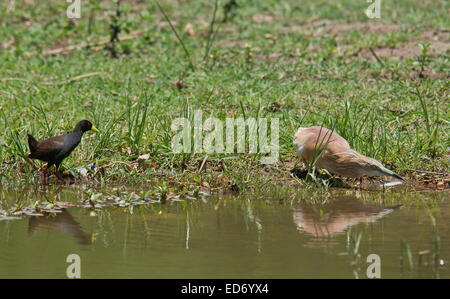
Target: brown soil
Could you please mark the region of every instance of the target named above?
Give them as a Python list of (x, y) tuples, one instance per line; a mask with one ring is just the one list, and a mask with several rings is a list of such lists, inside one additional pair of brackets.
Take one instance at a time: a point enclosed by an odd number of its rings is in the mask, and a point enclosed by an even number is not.
[[(421, 48), (419, 47), (417, 42), (409, 42), (398, 48), (380, 48), (374, 49), (374, 50), (378, 57), (385, 58), (390, 57), (405, 58), (418, 57), (421, 53)], [(433, 42), (429, 49), (429, 55), (435, 56), (445, 52), (450, 49), (450, 42), (443, 42), (439, 41), (437, 42)], [(369, 50), (364, 50), (358, 55), (364, 57), (371, 57), (373, 61), (375, 59)]]
[[(416, 39), (403, 44), (401, 47), (395, 48), (386, 48), (388, 47), (378, 48), (374, 49), (374, 50), (378, 57), (383, 58), (391, 57), (404, 58), (418, 57), (421, 53), (421, 49), (418, 44), (420, 43), (424, 44), (429, 42), (432, 45), (429, 48), (429, 54), (434, 56), (439, 55), (445, 52), (450, 49), (450, 36), (449, 31), (443, 30), (433, 30), (422, 33), (419, 38)], [(360, 57), (364, 57), (369, 58), (375, 61), (375, 58), (370, 51), (367, 49), (362, 51), (357, 55)]]
[(373, 24), (361, 23), (349, 23), (347, 24), (335, 24), (331, 27), (326, 30), (325, 33), (335, 35), (352, 30), (356, 30), (364, 32), (368, 32), (382, 34), (394, 32), (399, 30), (400, 26), (393, 24), (387, 24), (377, 23)]
[[(350, 31), (360, 31), (366, 33), (386, 34), (401, 30), (401, 26), (396, 24), (372, 23), (367, 23), (355, 22), (343, 24), (326, 20), (318, 20), (301, 26), (295, 25), (290, 27), (290, 30), (295, 32), (300, 31), (304, 31), (306, 36), (338, 35), (338, 41), (343, 33)], [(420, 43), (431, 43), (429, 50), (429, 55), (439, 55), (450, 49), (450, 30), (431, 30), (423, 33), (416, 39), (410, 41), (396, 48), (391, 48), (383, 47), (374, 49), (375, 53), (382, 58), (389, 57), (406, 58), (419, 56), (421, 53), (421, 48), (417, 45)], [(375, 60), (371, 52), (367, 48), (354, 56), (368, 58)], [(345, 52), (348, 47), (344, 45), (339, 47), (341, 52)]]
[(328, 34), (334, 35), (338, 35), (344, 33), (348, 31), (356, 31), (369, 32), (381, 34), (384, 34), (400, 30), (400, 26), (395, 24), (371, 23), (363, 23), (359, 22), (343, 23), (334, 22), (324, 19), (326, 20), (318, 20), (301, 26), (295, 25), (290, 27), (290, 30), (294, 32), (301, 31), (306, 31), (306, 35), (316, 36), (320, 36)]
[(269, 14), (255, 14), (254, 16), (253, 14), (252, 20), (253, 22), (258, 24), (265, 23), (272, 23), (274, 20), (274, 16), (273, 16)]

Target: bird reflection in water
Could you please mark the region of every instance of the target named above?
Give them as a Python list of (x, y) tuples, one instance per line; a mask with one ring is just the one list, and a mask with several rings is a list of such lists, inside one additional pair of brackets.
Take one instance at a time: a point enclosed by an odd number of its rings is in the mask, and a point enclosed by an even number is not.
[(330, 202), (320, 205), (306, 204), (300, 205), (294, 208), (293, 217), (294, 222), (299, 231), (306, 233), (316, 238), (306, 246), (317, 247), (323, 247), (333, 245), (332, 237), (345, 232), (348, 228), (361, 223), (370, 223), (375, 222), (401, 206), (402, 205), (390, 206), (384, 206), (371, 204), (367, 204), (354, 197), (339, 197)]
[(62, 210), (62, 212), (52, 215), (48, 215), (40, 217), (38, 216), (34, 216), (29, 218), (28, 231), (31, 235), (37, 228), (41, 229), (45, 229), (70, 235), (76, 240), (78, 244), (83, 245), (92, 245), (92, 239), (91, 234), (86, 233), (82, 230), (81, 226), (67, 210)]

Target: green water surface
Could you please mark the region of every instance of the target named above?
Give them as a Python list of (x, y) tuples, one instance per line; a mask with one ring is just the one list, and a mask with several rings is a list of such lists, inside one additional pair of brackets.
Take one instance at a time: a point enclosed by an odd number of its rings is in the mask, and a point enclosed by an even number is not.
[[(346, 191), (310, 198), (306, 195), (299, 199), (238, 197), (225, 196), (199, 200), (159, 203), (131, 208), (114, 207), (97, 210), (74, 207), (66, 209), (61, 213), (42, 217), (23, 217), (19, 220), (0, 220), (0, 278), (66, 278), (67, 255), (78, 254), (81, 260), (81, 278), (356, 278), (367, 278), (367, 255), (376, 254), (380, 257), (381, 278), (450, 278), (448, 262), (450, 258), (450, 208), (447, 192), (391, 193), (385, 195)], [(33, 193), (2, 190), (2, 203), (14, 201), (24, 196), (33, 197)], [(78, 202), (81, 196), (77, 190), (59, 190), (60, 200)], [(390, 194), (397, 196), (394, 202), (389, 200)], [(406, 247), (410, 248), (412, 267), (410, 261)], [(397, 208), (399, 200), (403, 206)]]

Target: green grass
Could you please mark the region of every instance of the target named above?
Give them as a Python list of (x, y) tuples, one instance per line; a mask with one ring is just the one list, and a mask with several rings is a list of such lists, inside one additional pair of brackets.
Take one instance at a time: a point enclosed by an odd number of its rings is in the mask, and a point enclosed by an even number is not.
[[(447, 1), (387, 1), (382, 3), (382, 17), (380, 21), (369, 20), (364, 13), (366, 1), (237, 1), (238, 5), (231, 13), (235, 16), (222, 24), (225, 1), (199, 1), (160, 1), (160, 10), (154, 1), (129, 1), (121, 3), (120, 37), (137, 30), (147, 30), (142, 36), (115, 44), (118, 58), (111, 58), (111, 52), (94, 46), (45, 57), (44, 50), (107, 39), (116, 5), (107, 1), (92, 1), (82, 6), (82, 18), (71, 23), (65, 15), (66, 2), (50, 1), (37, 5), (22, 0), (11, 13), (4, 9), (9, 1), (0, 2), (0, 19), (0, 171), (2, 184), (39, 183), (39, 176), (20, 155), (27, 155), (26, 132), (39, 139), (67, 132), (81, 119), (90, 119), (102, 132), (98, 134), (87, 134), (78, 148), (62, 165), (72, 171), (95, 163), (88, 175), (105, 184), (117, 182), (138, 183), (159, 180), (199, 185), (220, 186), (226, 182), (244, 189), (248, 186), (291, 181), (289, 171), (296, 164), (292, 138), (298, 126), (322, 125), (336, 129), (358, 151), (379, 160), (400, 174), (413, 176), (411, 169), (449, 173), (449, 51), (428, 57), (390, 58), (356, 57), (351, 55), (383, 47), (399, 47), (409, 42), (420, 43), (420, 33), (449, 27)], [(202, 109), (205, 117), (276, 117), (280, 119), (280, 164), (274, 168), (261, 165), (257, 156), (248, 154), (233, 155), (173, 154), (171, 150), (171, 123), (176, 117), (189, 116), (195, 109)], [(398, 24), (398, 31), (384, 34), (351, 30), (334, 35), (320, 33), (319, 28), (307, 28), (313, 21), (326, 20), (342, 24), (352, 22)], [(422, 66), (435, 76), (417, 77)], [(136, 163), (141, 154), (151, 154), (146, 163)], [(193, 24), (194, 36), (183, 31), (187, 24)], [(100, 74), (81, 79), (77, 76), (96, 72)], [(389, 109), (401, 109), (407, 113), (394, 113)], [(257, 15), (271, 15), (260, 22)], [(346, 53), (339, 51), (345, 45)]]

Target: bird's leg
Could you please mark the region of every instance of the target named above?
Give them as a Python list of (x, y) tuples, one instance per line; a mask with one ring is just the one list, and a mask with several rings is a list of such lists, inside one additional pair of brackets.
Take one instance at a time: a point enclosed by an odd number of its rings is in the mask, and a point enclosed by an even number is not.
[[(368, 179), (370, 183), (370, 187), (371, 189), (373, 188), (380, 187), (384, 187), (384, 182), (376, 177), (368, 177)], [(379, 183), (380, 183), (380, 185), (376, 184)]]
[(63, 176), (59, 170), (59, 164), (58, 164), (56, 165), (55, 166), (56, 170), (55, 171), (55, 175), (57, 176), (58, 180), (63, 181), (64, 181), (64, 177)]
[(47, 163), (46, 167), (45, 165), (41, 171), (41, 178), (45, 186), (48, 182), (48, 167), (49, 167)]
[(380, 183), (379, 187), (380, 187), (384, 188), (385, 187), (384, 185), (385, 183), (382, 179), (375, 177), (374, 176), (373, 181), (379, 182), (377, 183)]
[(64, 177), (63, 176), (59, 170), (58, 169), (55, 173), (56, 177), (57, 175), (58, 180), (63, 181), (64, 181)]
[(46, 172), (46, 168), (42, 169), (41, 168), (40, 173), (41, 181), (45, 182), (43, 183), (46, 184), (46, 178), (47, 174)]
[(63, 181), (64, 181), (64, 177), (63, 176), (59, 170), (56, 170), (55, 175), (57, 176), (58, 180)]

